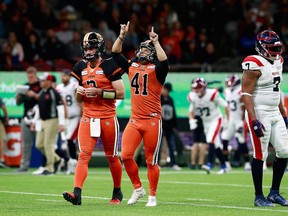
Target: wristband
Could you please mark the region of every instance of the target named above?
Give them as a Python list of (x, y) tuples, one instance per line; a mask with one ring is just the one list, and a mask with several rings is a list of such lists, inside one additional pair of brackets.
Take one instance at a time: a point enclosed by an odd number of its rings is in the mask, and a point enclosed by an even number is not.
[(115, 99), (116, 97), (116, 91), (112, 91), (102, 90), (102, 98), (107, 99)]
[(242, 96), (246, 95), (252, 97), (252, 94), (246, 92), (242, 92), (241, 94)]
[(119, 36), (118, 37), (123, 43), (124, 39)]

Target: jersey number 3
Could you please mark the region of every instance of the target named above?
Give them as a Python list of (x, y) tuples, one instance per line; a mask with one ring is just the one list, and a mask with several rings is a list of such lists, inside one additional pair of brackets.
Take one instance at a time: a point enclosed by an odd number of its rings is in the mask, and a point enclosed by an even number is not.
[[(139, 79), (141, 79), (141, 77), (139, 77), (139, 73), (136, 73), (133, 77), (131, 81), (131, 87), (134, 88), (134, 93), (135, 95), (139, 95), (141, 90), (140, 88), (140, 84)], [(144, 74), (142, 77), (143, 81), (142, 82), (142, 90), (141, 94), (145, 96), (149, 95), (148, 94), (147, 86), (148, 82), (148, 74)]]

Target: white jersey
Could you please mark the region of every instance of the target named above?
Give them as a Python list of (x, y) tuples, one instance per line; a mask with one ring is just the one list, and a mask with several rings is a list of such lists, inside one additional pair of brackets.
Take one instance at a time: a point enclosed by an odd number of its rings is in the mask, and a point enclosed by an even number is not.
[(191, 104), (193, 106), (193, 110), (195, 114), (195, 115), (200, 116), (203, 121), (204, 124), (210, 122), (215, 119), (220, 118), (222, 118), (222, 114), (220, 110), (219, 105), (223, 107), (227, 107), (228, 105), (226, 101), (222, 98), (220, 96), (218, 90), (214, 89), (206, 89), (205, 95), (203, 97), (199, 98), (199, 97), (196, 93), (192, 92), (190, 92), (188, 96), (188, 100)]
[(56, 89), (60, 94), (65, 101), (66, 101), (68, 116), (68, 118), (72, 118), (78, 116), (80, 116), (81, 112), (80, 108), (77, 101), (76, 102), (75, 92), (76, 88), (77, 88), (78, 84), (77, 82), (73, 82), (69, 81), (71, 82), (67, 85), (66, 86), (62, 83), (58, 84), (56, 88)]
[(226, 88), (224, 92), (225, 99), (228, 103), (230, 112), (230, 116), (229, 121), (231, 120), (234, 121), (238, 121), (242, 120), (243, 115), (243, 111), (242, 109), (243, 103), (240, 101), (241, 97), (241, 85), (238, 85), (233, 88)]
[(282, 80), (283, 60), (282, 56), (279, 60), (275, 60), (272, 64), (266, 59), (259, 55), (251, 55), (246, 57), (242, 63), (242, 70), (258, 70), (261, 72), (261, 76), (258, 78), (253, 94), (253, 100), (255, 109), (278, 110), (278, 106), (280, 102), (280, 84)]

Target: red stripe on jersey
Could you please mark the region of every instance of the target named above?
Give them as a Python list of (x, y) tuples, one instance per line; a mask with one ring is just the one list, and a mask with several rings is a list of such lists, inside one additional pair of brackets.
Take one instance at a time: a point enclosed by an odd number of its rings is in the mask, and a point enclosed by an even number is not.
[(210, 99), (212, 102), (214, 100), (218, 91), (216, 90), (212, 95)]
[(260, 66), (264, 66), (260, 60), (252, 56), (249, 56), (245, 58), (243, 62), (243, 63), (249, 61), (251, 61), (255, 63), (260, 67)]
[(222, 119), (223, 118), (219, 118), (218, 121), (218, 123), (215, 131), (212, 138), (212, 143), (214, 143), (215, 139), (218, 134), (220, 130)]
[(280, 57), (280, 63), (283, 63), (284, 61), (283, 57), (281, 55)]
[(252, 145), (254, 146), (254, 150), (255, 158), (259, 160), (262, 160), (263, 158), (262, 152), (261, 143), (260, 139), (256, 136), (253, 129), (251, 129), (252, 123), (251, 119), (250, 118), (248, 114), (248, 125), (250, 132), (252, 135)]

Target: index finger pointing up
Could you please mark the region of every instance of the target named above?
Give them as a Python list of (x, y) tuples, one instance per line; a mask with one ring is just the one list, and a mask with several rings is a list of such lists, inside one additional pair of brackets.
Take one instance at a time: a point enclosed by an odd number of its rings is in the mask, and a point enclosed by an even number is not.
[(154, 27), (152, 27), (151, 30), (152, 33), (154, 33)]

